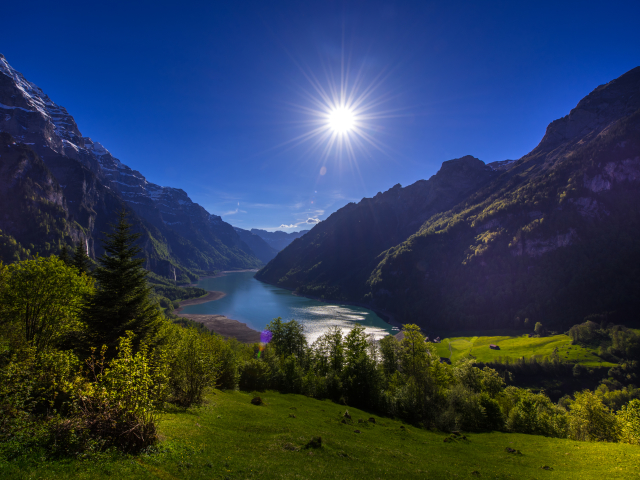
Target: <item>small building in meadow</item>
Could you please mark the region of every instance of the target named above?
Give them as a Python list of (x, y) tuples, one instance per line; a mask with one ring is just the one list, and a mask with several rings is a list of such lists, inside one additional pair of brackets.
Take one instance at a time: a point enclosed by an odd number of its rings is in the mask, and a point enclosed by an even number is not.
[(491, 344), (489, 345), (490, 349), (499, 350), (500, 350), (500, 347), (499, 346), (494, 344)]

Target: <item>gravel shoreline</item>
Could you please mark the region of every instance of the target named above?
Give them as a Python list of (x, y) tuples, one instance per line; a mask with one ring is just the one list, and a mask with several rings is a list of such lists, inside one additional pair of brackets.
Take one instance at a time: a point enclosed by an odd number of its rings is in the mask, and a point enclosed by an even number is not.
[(180, 313), (185, 306), (202, 304), (218, 300), (226, 296), (226, 293), (218, 291), (208, 291), (208, 293), (202, 297), (181, 301), (179, 308), (174, 311), (180, 317), (185, 318), (202, 324), (211, 331), (226, 337), (232, 337), (243, 343), (255, 343), (260, 341), (260, 332), (250, 328), (246, 324), (236, 320), (230, 319), (223, 315), (193, 314), (188, 314)]

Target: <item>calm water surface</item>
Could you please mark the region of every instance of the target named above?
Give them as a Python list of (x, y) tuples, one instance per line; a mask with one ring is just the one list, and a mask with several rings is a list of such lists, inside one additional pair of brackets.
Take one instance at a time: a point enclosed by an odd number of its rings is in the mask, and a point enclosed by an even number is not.
[(307, 339), (311, 343), (332, 326), (339, 326), (345, 334), (356, 324), (364, 326), (367, 333), (373, 334), (378, 339), (390, 333), (392, 327), (372, 311), (360, 307), (326, 303), (293, 295), (290, 291), (258, 281), (254, 278), (255, 272), (234, 272), (220, 277), (203, 279), (198, 282), (197, 286), (210, 291), (222, 291), (228, 295), (219, 300), (202, 304), (188, 306), (183, 309), (183, 313), (196, 314), (218, 314), (245, 323), (253, 329), (260, 331), (274, 318), (282, 317), (283, 321), (294, 319), (303, 324)]

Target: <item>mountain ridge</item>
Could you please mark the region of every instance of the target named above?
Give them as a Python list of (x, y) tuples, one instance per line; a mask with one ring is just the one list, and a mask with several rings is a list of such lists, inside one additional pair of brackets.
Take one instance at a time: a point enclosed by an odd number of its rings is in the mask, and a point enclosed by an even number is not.
[[(313, 258), (317, 269), (346, 249), (341, 243), (316, 258), (311, 247), (304, 249), (291, 245), (259, 272), (258, 279), (296, 289), (299, 293), (358, 302), (389, 313), (402, 323), (417, 323), (423, 327), (436, 329), (511, 328), (522, 324), (525, 318), (551, 325), (569, 326), (592, 314), (628, 323), (639, 304), (636, 287), (640, 282), (640, 228), (638, 183), (640, 179), (640, 68), (636, 68), (595, 89), (564, 117), (550, 123), (542, 140), (532, 151), (518, 160), (492, 163), (494, 176), (458, 203), (435, 213), (407, 238), (383, 251), (368, 265), (372, 267), (363, 285), (362, 273), (355, 278), (346, 272), (309, 280), (303, 275), (309, 258)], [(357, 284), (346, 291), (342, 286), (346, 281)], [(326, 220), (316, 226), (305, 238), (321, 227)], [(345, 229), (354, 218), (344, 220)], [(366, 201), (372, 205), (377, 196)], [(282, 268), (286, 258), (289, 268)]]
[[(0, 53), (0, 131), (11, 134), (13, 139), (32, 149), (44, 162), (63, 187), (66, 196), (75, 198), (70, 203), (85, 204), (76, 211), (74, 217), (80, 222), (82, 233), (74, 236), (84, 236), (90, 256), (100, 255), (99, 241), (101, 230), (95, 229), (98, 212), (93, 208), (94, 202), (87, 197), (92, 193), (99, 198), (105, 195), (104, 191), (86, 190), (87, 185), (100, 184), (125, 204), (135, 217), (133, 221), (142, 224), (144, 250), (148, 260), (146, 267), (166, 277), (177, 279), (179, 271), (188, 281), (199, 273), (205, 273), (221, 269), (254, 268), (263, 264), (230, 225), (192, 201), (183, 190), (170, 187), (162, 187), (147, 181), (141, 173), (132, 169), (113, 156), (104, 146), (81, 134), (75, 121), (65, 108), (54, 103), (39, 87), (25, 79), (23, 75), (11, 67)], [(72, 236), (63, 241), (69, 243), (78, 240)], [(105, 230), (109, 222), (99, 222)]]

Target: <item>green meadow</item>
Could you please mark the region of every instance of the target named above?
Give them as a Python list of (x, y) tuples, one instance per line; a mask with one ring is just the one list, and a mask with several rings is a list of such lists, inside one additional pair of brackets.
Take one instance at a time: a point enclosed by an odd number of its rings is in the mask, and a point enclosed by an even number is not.
[[(115, 479), (119, 478), (166, 479), (369, 479), (419, 478), (440, 479), (465, 478), (536, 479), (620, 479), (637, 478), (640, 474), (640, 447), (631, 445), (611, 443), (589, 443), (520, 434), (498, 433), (463, 434), (453, 440), (451, 435), (416, 428), (395, 420), (382, 417), (327, 401), (316, 400), (299, 395), (268, 392), (260, 394), (266, 405), (251, 405), (252, 393), (214, 391), (202, 407), (165, 413), (160, 424), (162, 443), (152, 452), (136, 456), (102, 454), (83, 460), (42, 461), (36, 454), (20, 461), (0, 463), (2, 479)], [(304, 447), (315, 437), (321, 437), (321, 448)], [(346, 409), (352, 417), (347, 423), (341, 423)], [(521, 452), (508, 454), (507, 448)]]
[[(560, 359), (565, 362), (582, 364), (591, 367), (611, 367), (615, 364), (604, 361), (596, 355), (594, 348), (590, 348), (579, 345), (572, 345), (569, 336), (562, 334), (544, 337), (512, 336), (477, 336), (444, 338), (436, 347), (440, 356), (448, 358), (454, 361), (464, 358), (475, 359), (482, 362), (494, 362), (500, 359), (504, 360), (508, 358), (512, 361), (523, 357), (527, 359), (534, 357), (540, 360), (552, 354), (557, 347)], [(500, 350), (493, 350), (488, 346), (492, 344), (499, 346)]]

